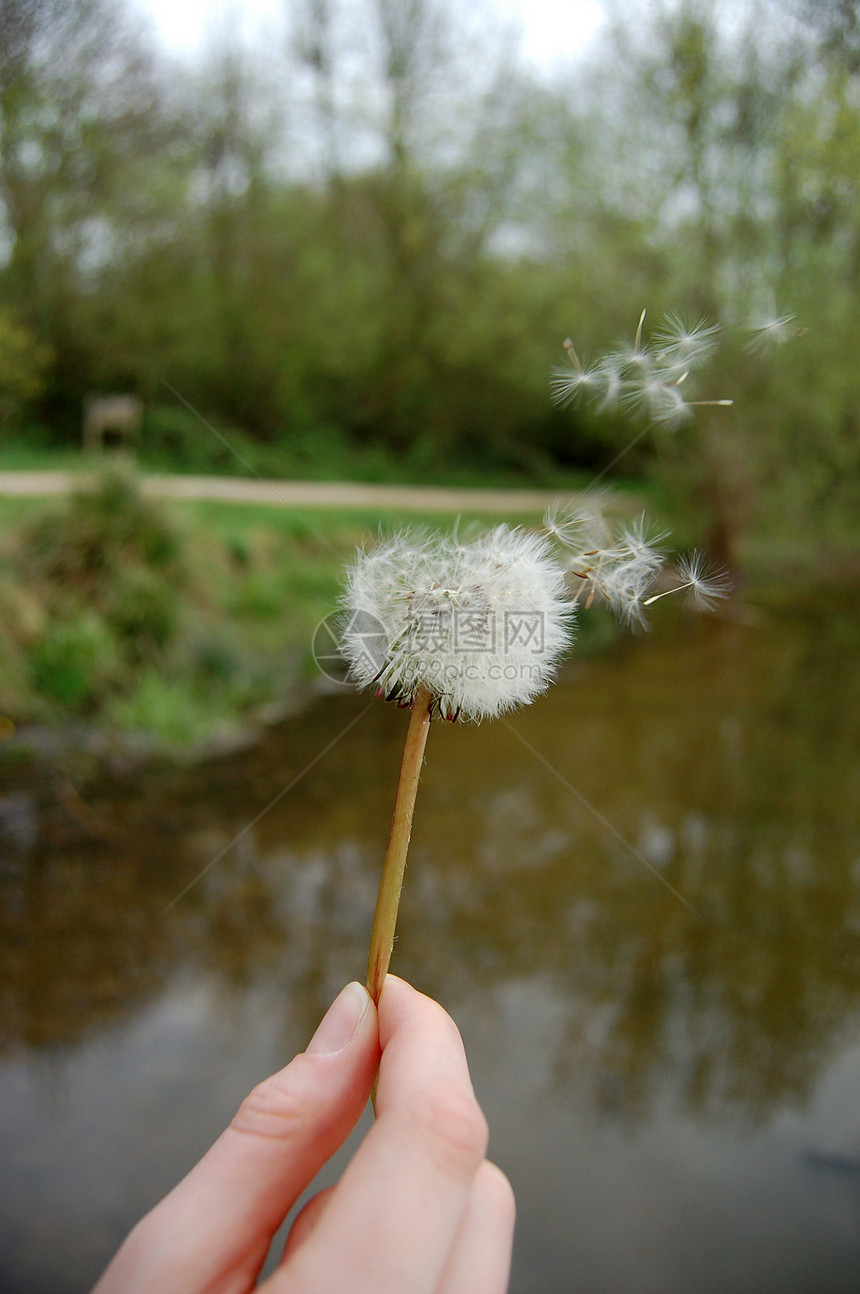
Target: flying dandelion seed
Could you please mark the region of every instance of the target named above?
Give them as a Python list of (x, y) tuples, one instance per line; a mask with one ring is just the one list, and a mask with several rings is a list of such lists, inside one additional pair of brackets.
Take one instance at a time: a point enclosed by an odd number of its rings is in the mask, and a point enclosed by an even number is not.
[(768, 316), (750, 324), (747, 330), (751, 335), (745, 346), (748, 353), (764, 353), (802, 335), (803, 330), (795, 327), (795, 316), (790, 314), (781, 316)]
[(550, 377), (550, 391), (553, 401), (565, 407), (583, 399), (593, 399), (597, 413), (624, 409), (645, 419), (648, 424), (673, 432), (692, 419), (695, 408), (706, 405), (727, 406), (732, 400), (694, 400), (682, 386), (713, 356), (721, 330), (718, 324), (704, 319), (684, 320), (680, 315), (668, 315), (654, 335), (652, 344), (645, 340), (645, 311), (639, 317), (634, 342), (621, 344), (588, 366), (583, 366), (570, 338), (564, 343), (571, 367), (553, 367)]
[(719, 600), (727, 596), (730, 591), (730, 582), (727, 572), (720, 570), (709, 570), (704, 553), (700, 549), (679, 559), (675, 568), (676, 581), (673, 586), (647, 599), (643, 605), (647, 607), (664, 597), (681, 593), (685, 594), (689, 603), (697, 609), (704, 611), (712, 611)]
[(687, 370), (707, 362), (716, 351), (721, 330), (719, 324), (703, 319), (685, 320), (679, 315), (670, 314), (666, 316), (661, 327), (655, 334), (654, 340), (658, 362), (663, 366)]

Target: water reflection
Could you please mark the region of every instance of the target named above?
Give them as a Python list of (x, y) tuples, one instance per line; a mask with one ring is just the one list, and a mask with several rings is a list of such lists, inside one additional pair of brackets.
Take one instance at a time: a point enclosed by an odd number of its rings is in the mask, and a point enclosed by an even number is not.
[[(572, 666), (562, 687), (507, 725), (433, 726), (414, 833), (395, 968), (447, 1003), (470, 1029), (470, 1053), (486, 1104), (541, 1150), (521, 1195), (520, 1289), (569, 1289), (549, 1258), (571, 1219), (546, 1220), (548, 1185), (554, 1182), (558, 1209), (578, 1170), (555, 1157), (569, 1127), (590, 1128), (605, 1153), (617, 1134), (673, 1139), (686, 1120), (746, 1127), (749, 1148), (762, 1128), (813, 1105), (856, 1030), (860, 997), (860, 821), (858, 811), (856, 604), (830, 601), (764, 612), (758, 622), (666, 622), (653, 638), (625, 645), (605, 660)], [(56, 775), (41, 785), (24, 769), (6, 769), (0, 812), (3, 846), (0, 1038), (20, 1086), (16, 1058), (62, 1057), (70, 1075), (90, 1063), (85, 1043), (117, 1039), (117, 1074), (151, 1028), (149, 1063), (185, 1029), (189, 1039), (158, 1117), (184, 1123), (183, 1149), (207, 1139), (188, 1103), (203, 1055), (223, 1065), (240, 1037), (255, 1061), (295, 1051), (343, 980), (361, 974), (405, 722), (398, 710), (377, 704), (293, 788), (261, 813), (365, 707), (365, 699), (338, 695), (280, 727), (254, 752), (195, 770), (123, 776), (63, 792)], [(826, 1144), (797, 1144), (790, 1159), (797, 1172), (854, 1190), (857, 1178), (832, 1166), (857, 1163), (860, 1130), (847, 1113)], [(613, 1289), (658, 1288), (607, 1264), (581, 1240), (576, 1259)], [(817, 1287), (838, 1290), (848, 1255), (858, 1253), (857, 1210)], [(528, 1153), (511, 1126), (502, 1138), (513, 1160)], [(691, 906), (687, 908), (622, 842), (628, 841)], [(617, 1204), (627, 1193), (602, 1166), (606, 1196)], [(684, 1268), (695, 1288), (711, 1288), (700, 1271)], [(168, 1155), (165, 1185), (183, 1170)], [(543, 1260), (531, 1253), (538, 1234), (546, 1241)]]

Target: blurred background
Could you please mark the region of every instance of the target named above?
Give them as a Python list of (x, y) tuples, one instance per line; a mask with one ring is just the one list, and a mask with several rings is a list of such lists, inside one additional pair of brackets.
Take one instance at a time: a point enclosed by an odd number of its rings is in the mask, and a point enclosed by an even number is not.
[[(618, 516), (648, 515), (731, 572), (735, 593), (714, 618), (659, 602), (649, 636), (627, 637), (594, 607), (556, 689), (509, 724), (433, 726), (419, 801), (395, 969), (441, 999), (460, 1024), (493, 1133), (492, 1154), (512, 1178), (521, 1207), (512, 1292), (855, 1291), (860, 1251), (860, 779), (857, 669), (860, 554), (860, 6), (853, 0), (744, 0), (520, 5), (513, 0), (272, 0), (244, 6), (109, 0), (0, 0), (0, 1147), (0, 1291), (86, 1291), (128, 1228), (215, 1137), (249, 1086), (300, 1048), (343, 981), (361, 975), (405, 726), (404, 714), (320, 675), (313, 632), (336, 606), (344, 561), (381, 526), (472, 519), (536, 522), (546, 501), (611, 483)], [(719, 401), (672, 430), (589, 402), (553, 405), (548, 380), (569, 336), (585, 362), (633, 338), (644, 308), (646, 341), (666, 315), (719, 322), (720, 344), (690, 398)], [(286, 483), (372, 486), (375, 494), (288, 494)], [(200, 498), (162, 498), (202, 476)]]
[[(703, 421), (680, 457), (709, 484), (696, 503), (725, 509), (722, 525), (734, 531), (765, 523), (837, 542), (855, 513), (858, 314), (858, 19), (852, 0), (738, 0), (731, 4), (675, 4), (534, 6), (531, 56), (512, 2), (298, 0), (239, 19), (239, 7), (175, 6), (170, 46), (141, 0), (11, 0), (2, 7), (2, 81), (0, 390), (4, 453), (79, 447), (84, 399), (95, 392), (131, 392), (144, 401), (140, 448), (144, 463), (172, 469), (247, 471), (169, 389), (215, 423), (259, 470), (286, 476), (380, 479), (532, 479), (557, 489), (561, 470), (602, 468), (629, 440), (629, 425), (552, 409), (546, 394), (546, 374), (569, 334), (584, 355), (632, 335), (641, 311), (709, 316), (725, 324), (727, 341), (703, 394), (735, 398), (737, 415)], [(781, 347), (765, 366), (753, 354), (740, 363), (729, 342), (754, 323), (793, 314), (804, 345)], [(624, 473), (667, 475), (679, 468), (673, 450), (646, 438), (624, 462)]]

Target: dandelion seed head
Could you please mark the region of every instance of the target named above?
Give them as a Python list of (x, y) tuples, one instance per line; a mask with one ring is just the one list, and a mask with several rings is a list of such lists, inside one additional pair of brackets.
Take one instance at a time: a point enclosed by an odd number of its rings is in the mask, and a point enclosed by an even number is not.
[[(571, 636), (574, 616), (562, 569), (545, 535), (501, 525), (466, 542), (455, 536), (396, 535), (357, 557), (348, 574), (341, 648), (357, 686), (375, 685), (384, 695), (408, 704), (421, 688), (430, 691), (438, 714), (480, 720), (530, 702), (550, 685)], [(366, 623), (378, 626), (376, 653), (367, 651)]]

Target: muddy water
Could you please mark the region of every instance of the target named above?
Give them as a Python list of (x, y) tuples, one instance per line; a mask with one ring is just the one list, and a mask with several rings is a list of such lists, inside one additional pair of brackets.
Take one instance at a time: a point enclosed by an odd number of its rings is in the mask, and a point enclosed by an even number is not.
[[(512, 1179), (520, 1203), (513, 1293), (728, 1291), (855, 1291), (860, 1277), (860, 700), (858, 596), (836, 593), (729, 621), (665, 620), (653, 635), (571, 668), (549, 696), (509, 721), (478, 727), (433, 725), (417, 812), (395, 969), (444, 1002), (460, 1024), (492, 1133), (491, 1153)], [(0, 1291), (86, 1291), (128, 1226), (183, 1173), (225, 1123), (246, 1089), (302, 1046), (337, 988), (363, 971), (377, 872), (386, 837), (406, 716), (394, 708), (340, 691), (270, 733), (258, 750), (192, 770), (139, 773), (119, 762), (96, 784), (24, 764), (0, 763), (0, 1040)]]

